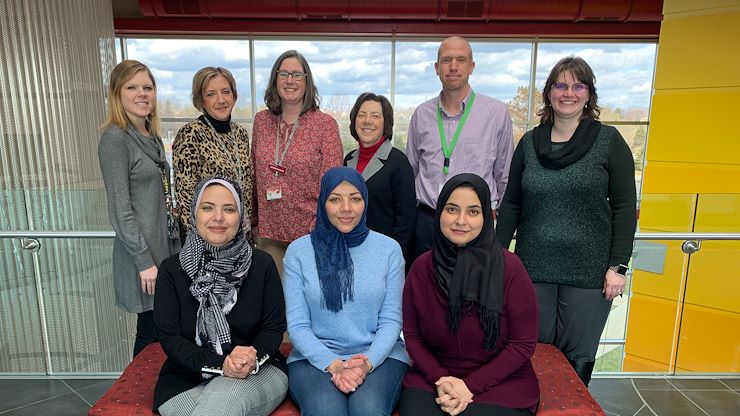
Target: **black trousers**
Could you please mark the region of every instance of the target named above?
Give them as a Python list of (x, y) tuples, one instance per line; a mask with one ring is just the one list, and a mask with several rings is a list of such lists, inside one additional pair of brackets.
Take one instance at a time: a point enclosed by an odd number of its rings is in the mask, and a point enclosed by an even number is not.
[(555, 345), (572, 362), (593, 362), (597, 352), (599, 341), (611, 308), (612, 301), (607, 301), (600, 289), (588, 289), (550, 283), (535, 283), (539, 307), (539, 342)]
[(435, 210), (429, 206), (419, 203), (417, 206), (416, 215), (416, 219), (414, 231), (414, 260), (426, 251), (431, 250), (432, 246), (434, 232)]
[(134, 357), (149, 344), (156, 341), (156, 329), (153, 318), (153, 311), (147, 311), (137, 314), (137, 329), (133, 352)]
[[(436, 394), (428, 391), (416, 388), (405, 388), (402, 394), (400, 402), (399, 411), (401, 416), (448, 416), (448, 414), (442, 411), (435, 401)], [(467, 406), (466, 410), (459, 414), (463, 416), (529, 416), (534, 414), (528, 409), (513, 409), (493, 404), (486, 404), (473, 402)]]

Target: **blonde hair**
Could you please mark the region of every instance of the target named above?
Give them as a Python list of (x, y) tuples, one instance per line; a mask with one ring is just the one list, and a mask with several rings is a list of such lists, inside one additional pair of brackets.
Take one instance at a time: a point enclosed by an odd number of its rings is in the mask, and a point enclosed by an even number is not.
[(238, 97), (235, 78), (229, 70), (221, 67), (210, 67), (205, 67), (196, 72), (193, 78), (191, 95), (194, 107), (199, 111), (204, 111), (203, 106), (204, 101), (203, 96), (203, 92), (208, 82), (219, 75), (224, 77), (227, 81), (230, 87), (235, 103)]
[[(156, 95), (156, 83), (152, 74), (148, 67), (140, 62), (135, 60), (124, 60), (115, 66), (111, 74), (108, 89), (108, 103), (107, 116), (102, 126), (104, 128), (115, 126), (125, 130), (131, 122), (124, 109), (121, 100), (121, 91), (125, 83), (135, 76), (139, 71), (144, 71), (150, 79)], [(156, 106), (146, 119), (146, 127), (150, 135), (155, 136), (160, 136), (160, 122)]]

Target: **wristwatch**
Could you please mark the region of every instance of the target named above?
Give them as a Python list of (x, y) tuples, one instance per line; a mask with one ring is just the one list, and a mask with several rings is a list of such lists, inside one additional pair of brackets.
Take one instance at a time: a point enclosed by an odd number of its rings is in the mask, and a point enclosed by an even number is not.
[(624, 277), (626, 275), (628, 268), (628, 266), (623, 264), (618, 264), (620, 265), (610, 266), (609, 269), (613, 271), (617, 274)]

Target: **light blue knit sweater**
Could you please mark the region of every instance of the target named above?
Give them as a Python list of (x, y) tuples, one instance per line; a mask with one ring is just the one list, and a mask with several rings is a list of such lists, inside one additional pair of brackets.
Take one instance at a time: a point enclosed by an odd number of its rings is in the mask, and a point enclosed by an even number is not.
[(314, 252), (309, 235), (303, 236), (289, 245), (284, 260), (284, 289), (289, 336), (294, 348), (287, 359), (287, 363), (305, 359), (318, 369), (323, 370), (338, 358), (343, 360), (361, 352), (367, 355), (374, 368), (379, 367), (388, 356), (408, 364), (409, 359), (400, 336), (402, 321), (401, 299), (404, 281), (404, 261), (397, 241), (371, 230), (362, 245), (348, 248), (354, 264), (354, 300), (344, 303), (342, 311), (335, 313), (321, 307), (322, 294), (318, 278)]

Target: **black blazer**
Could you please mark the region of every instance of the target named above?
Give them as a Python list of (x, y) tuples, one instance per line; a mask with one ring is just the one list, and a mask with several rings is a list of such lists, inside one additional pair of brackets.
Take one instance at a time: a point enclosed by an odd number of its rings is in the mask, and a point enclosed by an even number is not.
[[(154, 410), (174, 396), (195, 386), (202, 382), (201, 368), (205, 366), (222, 367), (225, 357), (213, 353), (209, 348), (197, 346), (195, 342), (196, 317), (199, 304), (189, 291), (191, 281), (181, 267), (177, 253), (163, 261), (159, 268), (155, 295), (154, 318), (157, 329), (157, 338), (167, 356), (158, 378), (154, 395)], [(252, 346), (256, 349), (258, 358), (270, 353), (269, 362), (287, 374), (285, 359), (279, 351), (286, 325), (284, 297), (281, 281), (272, 257), (259, 249), (254, 249), (251, 266), (239, 292), (236, 304), (226, 318), (230, 326), (233, 345)]]
[[(367, 207), (367, 226), (373, 230), (395, 239), (401, 247), (406, 264), (407, 271), (413, 258), (412, 245), (412, 239), (416, 215), (416, 199), (414, 177), (413, 171), (405, 154), (393, 146), (387, 139), (376, 152), (368, 163), (362, 173), (367, 185), (369, 196), (369, 201)], [(344, 159), (344, 165), (356, 169), (360, 151), (356, 149), (348, 153)]]

